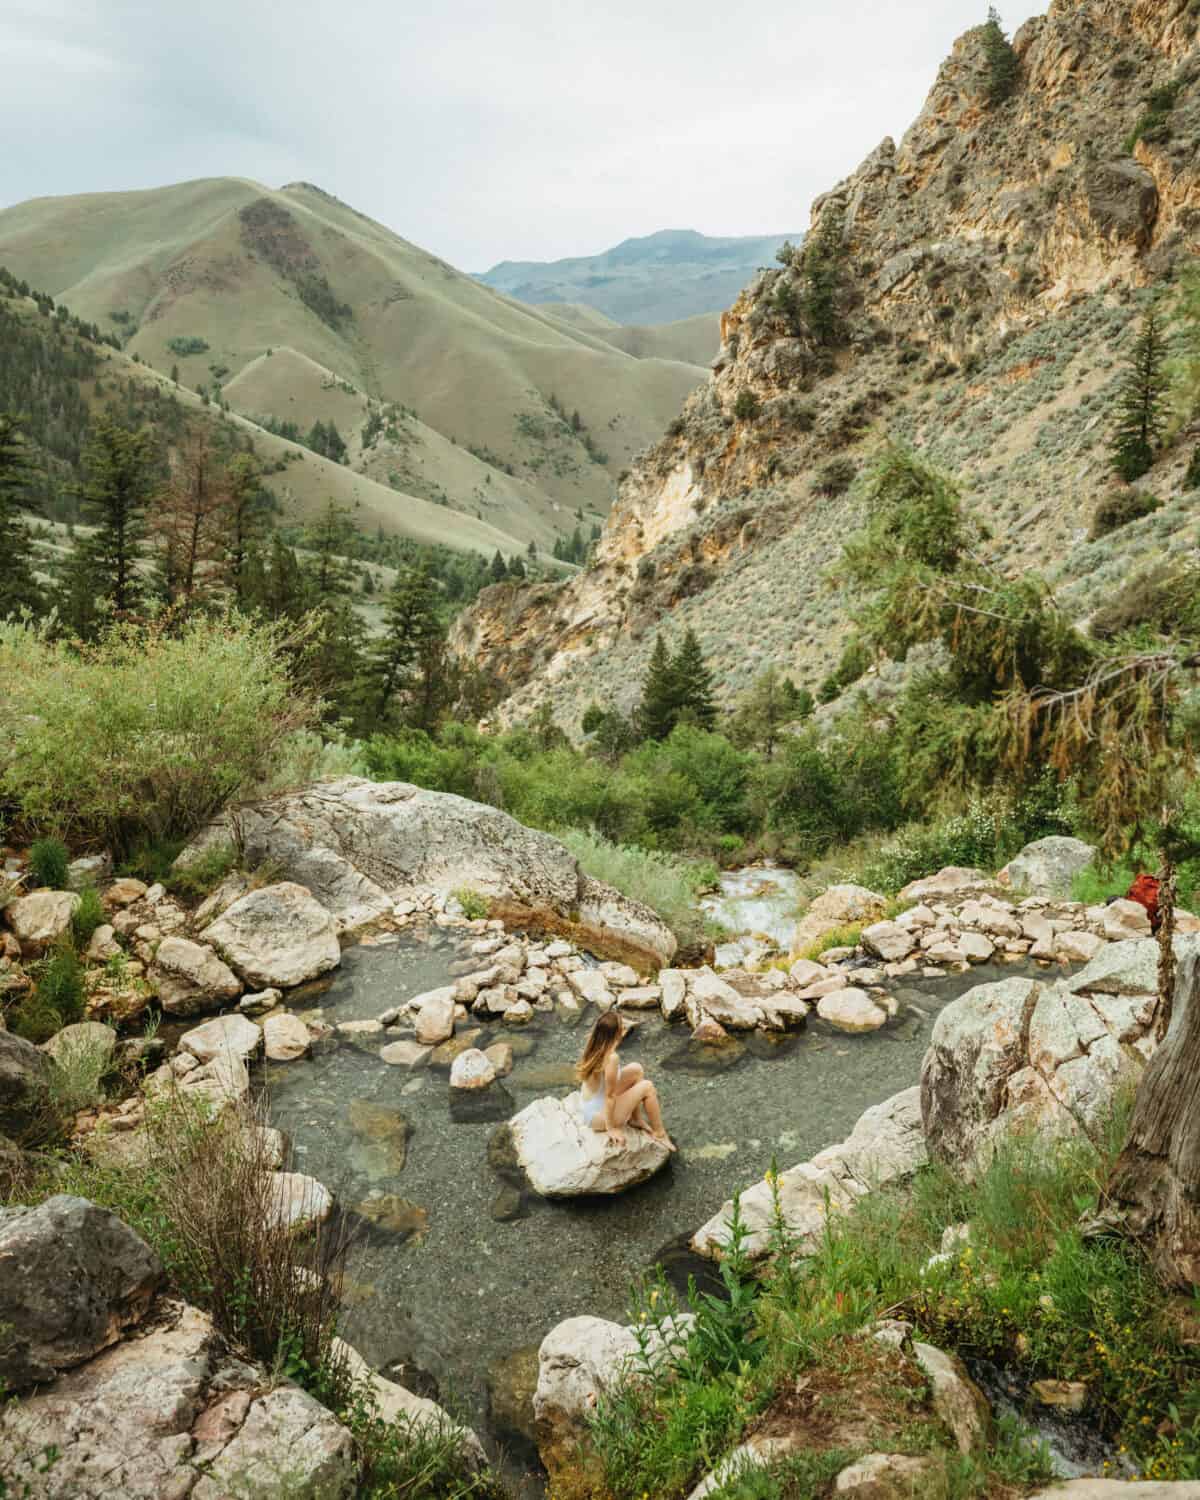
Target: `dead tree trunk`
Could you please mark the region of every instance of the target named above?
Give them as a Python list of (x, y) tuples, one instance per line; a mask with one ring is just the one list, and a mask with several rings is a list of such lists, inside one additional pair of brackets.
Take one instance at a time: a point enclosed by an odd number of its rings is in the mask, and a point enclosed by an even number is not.
[(1200, 1285), (1200, 952), (1190, 951), (1180, 957), (1174, 985), (1175, 993), (1169, 1031), (1144, 1071), (1137, 1094), (1128, 1137), (1106, 1190), (1106, 1219), (1119, 1221), (1124, 1229), (1144, 1244), (1160, 1276), (1171, 1285), (1185, 1288)]

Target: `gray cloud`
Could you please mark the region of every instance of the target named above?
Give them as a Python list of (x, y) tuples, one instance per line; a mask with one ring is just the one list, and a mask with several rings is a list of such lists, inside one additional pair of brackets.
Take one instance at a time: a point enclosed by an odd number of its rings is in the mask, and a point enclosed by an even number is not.
[[(205, 0), (7, 0), (0, 11), (0, 136), (9, 144), (0, 167), (0, 204), (35, 196), (140, 188), (201, 176), (239, 175), (276, 185), (299, 178), (312, 181), (467, 270), (483, 269), (500, 259), (543, 259), (598, 251), (629, 235), (678, 226), (721, 235), (803, 229), (811, 199), (850, 171), (881, 138), (907, 128), (955, 37), (984, 17), (977, 0), (763, 0), (751, 10), (719, 0), (515, 0), (500, 5), (464, 0), (419, 5), (408, 0)], [(1011, 30), (1036, 10), (1019, 0), (1003, 13)]]

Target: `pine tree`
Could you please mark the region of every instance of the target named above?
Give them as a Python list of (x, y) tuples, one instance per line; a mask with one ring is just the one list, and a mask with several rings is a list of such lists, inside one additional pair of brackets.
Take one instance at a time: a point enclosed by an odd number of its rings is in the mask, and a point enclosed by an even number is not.
[(1143, 315), (1139, 335), (1127, 364), (1127, 372), (1118, 397), (1116, 422), (1111, 443), (1113, 469), (1124, 479), (1131, 482), (1146, 473), (1152, 465), (1166, 422), (1165, 400), (1169, 385), (1165, 367), (1167, 349), (1161, 317), (1156, 306), (1151, 305)]
[(817, 233), (805, 247), (803, 270), (804, 289), (801, 304), (807, 328), (815, 339), (822, 344), (835, 345), (841, 342), (844, 332), (841, 308), (844, 217), (840, 209), (830, 206), (823, 212)]
[(10, 416), (0, 414), (0, 620), (26, 609), (37, 613), (44, 607), (44, 598), (34, 573), (32, 537), (18, 510), (25, 498), (31, 466), (27, 448), (19, 424)]
[(251, 589), (251, 558), (259, 555), (269, 528), (269, 513), (274, 497), (263, 487), (258, 463), (249, 454), (239, 454), (229, 465), (225, 507), (222, 522), (223, 555), (220, 567), (224, 582), (238, 607), (245, 607), (249, 601)]
[(508, 577), (508, 570), (504, 559), (498, 548), (493, 557), (490, 567), (490, 575), (493, 582), (502, 582)]
[(716, 723), (717, 711), (712, 692), (712, 675), (705, 662), (699, 641), (690, 627), (678, 652), (671, 664), (677, 717), (684, 717), (710, 731)]
[(1000, 16), (994, 7), (989, 7), (987, 20), (981, 29), (981, 37), (984, 50), (988, 76), (987, 96), (989, 105), (996, 106), (1010, 97), (1015, 90), (1019, 76), (1019, 64), (1014, 50), (1003, 29)]
[(669, 736), (676, 723), (679, 711), (678, 684), (675, 667), (662, 636), (657, 635), (644, 681), (641, 701), (637, 714), (638, 733), (645, 739), (662, 740)]
[(138, 610), (145, 590), (140, 570), (146, 535), (146, 509), (154, 489), (154, 457), (150, 437), (105, 416), (97, 418), (83, 456), (86, 475), (81, 494), (83, 520), (97, 528), (94, 534), (77, 544), (74, 572), (76, 587), (86, 579), (94, 597), (120, 616)]
[[(438, 593), (435, 582), (424, 568), (404, 570), (399, 576), (385, 605), (384, 634), (370, 649), (368, 670), (370, 707), (375, 720), (381, 724), (386, 722), (398, 695), (410, 691), (416, 682), (414, 670), (422, 661), (428, 674), (436, 670), (438, 658), (431, 648), (442, 645), (445, 633), (437, 612)], [(428, 704), (430, 697), (430, 684), (426, 681), (422, 695)]]
[(353, 533), (347, 518), (346, 509), (329, 499), (313, 531), (311, 546), (314, 555), (307, 570), (311, 598), (319, 605), (348, 596), (353, 588), (353, 572), (345, 556), (348, 540)]

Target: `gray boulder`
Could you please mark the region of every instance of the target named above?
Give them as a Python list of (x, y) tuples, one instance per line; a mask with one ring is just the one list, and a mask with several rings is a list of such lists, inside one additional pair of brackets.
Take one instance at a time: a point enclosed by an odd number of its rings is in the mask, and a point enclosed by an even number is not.
[(290, 988), (311, 980), (339, 965), (340, 951), (334, 917), (302, 886), (288, 881), (255, 890), (238, 899), (206, 929), (206, 938), (247, 983), (260, 987)]
[(80, 896), (76, 892), (43, 889), (12, 901), (5, 910), (8, 923), (26, 959), (39, 956), (69, 929), (72, 916), (80, 901)]
[(155, 1253), (114, 1214), (81, 1198), (57, 1194), (36, 1207), (0, 1210), (0, 1324), (0, 1380), (16, 1391), (80, 1363), (118, 1340), (123, 1330), (142, 1319), (162, 1279), (163, 1270)]
[(12, 1136), (15, 1141), (31, 1140), (43, 1134), (51, 1107), (51, 1087), (54, 1075), (54, 1065), (51, 1059), (34, 1045), (5, 1030), (0, 1030), (0, 1135)]
[(1028, 844), (999, 872), (998, 879), (1002, 885), (1036, 896), (1063, 899), (1070, 898), (1074, 879), (1092, 865), (1097, 853), (1096, 847), (1074, 838), (1062, 836), (1049, 836)]
[(220, 959), (210, 946), (172, 935), (163, 939), (155, 954), (148, 978), (156, 989), (162, 1009), (172, 1015), (187, 1016), (206, 1013), (235, 999), (242, 993), (242, 985), (230, 968)]
[[(272, 860), (289, 880), (303, 884), (332, 916), (339, 931), (351, 930), (392, 911), (394, 903), (420, 891), (448, 894), (465, 885), (489, 899), (496, 914), (542, 918), (552, 925), (574, 922), (604, 950), (656, 964), (668, 961), (675, 948), (675, 937), (652, 911), (589, 879), (563, 845), (545, 833), (528, 829), (494, 807), (403, 783), (379, 783), (347, 776), (238, 811), (238, 830), (248, 866)], [(229, 824), (219, 821), (179, 857), (186, 863), (210, 844), (231, 842)]]

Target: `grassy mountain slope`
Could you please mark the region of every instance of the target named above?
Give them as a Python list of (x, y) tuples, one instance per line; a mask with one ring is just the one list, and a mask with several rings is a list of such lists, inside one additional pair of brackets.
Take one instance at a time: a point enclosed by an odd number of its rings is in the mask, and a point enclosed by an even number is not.
[[(269, 391), (246, 370), (273, 349), (288, 349), (308, 391), (308, 360), (330, 377), (326, 421), (338, 408), (336, 382), (345, 382), (372, 400), (408, 407), (441, 440), (423, 443), (427, 488), (473, 514), (472, 490), (485, 474), (444, 462), (448, 446), (474, 450), (504, 497), (492, 510), (496, 519), (519, 534), (540, 535), (559, 504), (566, 532), (577, 509), (606, 512), (616, 476), (659, 432), (704, 371), (675, 360), (633, 358), (606, 341), (496, 294), (311, 185), (294, 184), (275, 193), (242, 179), (212, 179), (142, 192), (32, 200), (0, 213), (0, 263), (124, 340), (124, 347), (164, 373), (177, 366), (184, 385), (231, 386), (228, 399), (248, 416), (287, 416), (240, 403), (290, 395), (277, 373)], [(550, 398), (579, 414), (592, 444), (555, 421)], [(524, 489), (500, 483), (506, 477), (523, 482), (541, 497), (531, 508)]]
[(460, 624), (459, 647), (476, 652), (513, 690), (506, 712), (519, 719), (544, 699), (572, 726), (590, 699), (630, 705), (658, 629), (674, 642), (692, 625), (715, 668), (719, 695), (729, 703), (771, 662), (815, 691), (838, 658), (852, 603), (827, 582), (827, 569), (862, 516), (861, 474), (887, 433), (914, 443), (955, 476), (991, 533), (990, 558), (1014, 575), (1032, 567), (1048, 575), (1071, 616), (1085, 619), (1141, 564), (1194, 546), (1200, 530), (1200, 494), (1183, 483), (1200, 432), (1184, 427), (1140, 485), (1162, 502), (1159, 511), (1095, 541), (1088, 539), (1095, 506), (1114, 484), (1107, 447), (1122, 366), (1149, 298), (1171, 300), (1176, 276), (1200, 254), (1200, 16), (1187, 0), (1059, 0), (1046, 16), (1028, 22), (1013, 39), (1020, 69), (1013, 98), (989, 104), (987, 61), (979, 29), (958, 41), (919, 116), (898, 146), (887, 138), (849, 178), (814, 203), (811, 235), (827, 225), (837, 238), (845, 335), (830, 349), (786, 312), (794, 272), (780, 266), (758, 274), (722, 321), (722, 345), (711, 377), (623, 487), (589, 569), (561, 587), (489, 589)]
[(640, 359), (654, 357), (681, 361), (689, 364), (708, 366), (715, 356), (720, 344), (720, 318), (718, 313), (702, 313), (670, 323), (639, 325), (622, 325), (583, 303), (547, 303), (542, 308), (566, 323), (602, 338), (613, 346)]
[(477, 515), (453, 511), (422, 496), (404, 493), (268, 432), (233, 411), (225, 412), (124, 352), (82, 337), (58, 318), (43, 316), (30, 298), (0, 296), (0, 408), (24, 414), (37, 463), (33, 496), (49, 516), (72, 513), (60, 501), (80, 476), (79, 459), (89, 416), (108, 408), (130, 421), (151, 423), (167, 442), (178, 438), (187, 426), (227, 424), (243, 443), (249, 441), (266, 472), (266, 486), (277, 496), (281, 522), (297, 522), (317, 515), (330, 499), (347, 510), (360, 529), (402, 536), (425, 543), (441, 543), (491, 556), (497, 549), (506, 555), (524, 552), (529, 536), (515, 536)]
[(667, 230), (628, 240), (598, 255), (569, 258), (553, 262), (503, 262), (478, 277), (487, 285), (527, 303), (582, 303), (623, 324), (660, 324), (725, 310), (758, 268), (773, 262), (776, 251), (786, 238), (799, 239), (798, 235), (724, 238), (705, 236), (691, 230)]

